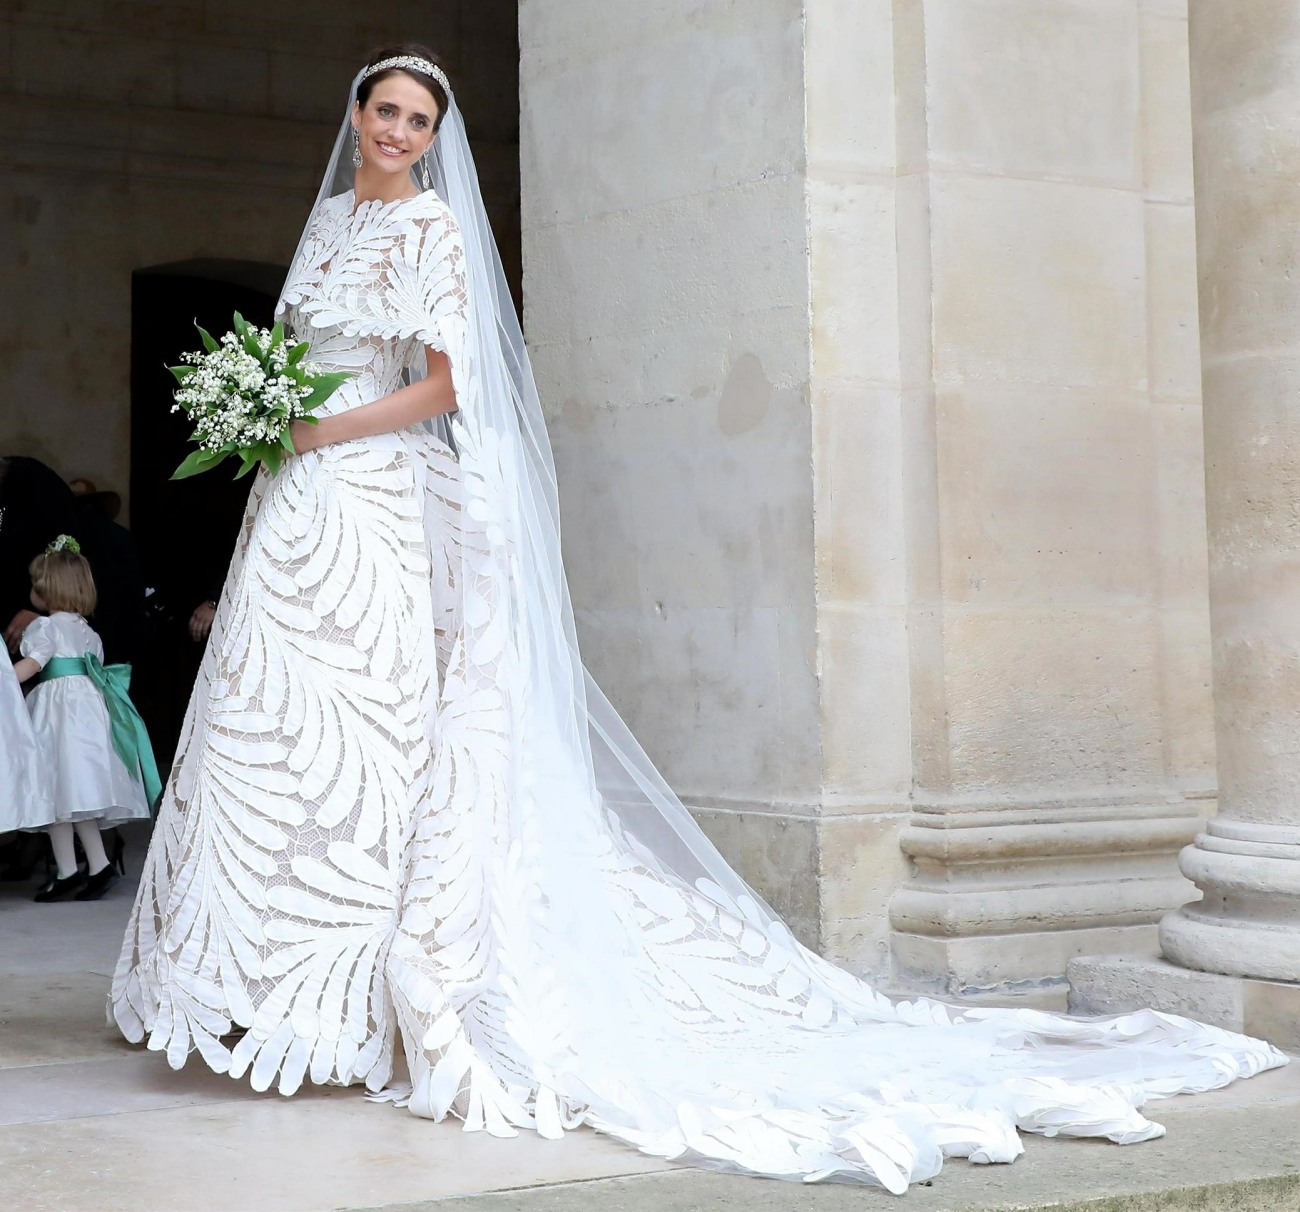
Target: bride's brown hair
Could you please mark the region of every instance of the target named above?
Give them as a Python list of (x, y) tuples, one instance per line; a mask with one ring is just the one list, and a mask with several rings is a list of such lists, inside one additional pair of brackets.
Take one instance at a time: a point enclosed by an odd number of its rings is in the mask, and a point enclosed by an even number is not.
[[(433, 122), (434, 133), (438, 130), (449, 106), (449, 96), (442, 83), (432, 76), (411, 67), (393, 67), (375, 73), (363, 79), (357, 87), (357, 102), (364, 108), (375, 84), (397, 73), (404, 73), (428, 90), (435, 100), (438, 112)], [(367, 59), (368, 67), (388, 59), (403, 57), (414, 57), (423, 59), (445, 71), (437, 55), (421, 43), (408, 42), (376, 49)]]

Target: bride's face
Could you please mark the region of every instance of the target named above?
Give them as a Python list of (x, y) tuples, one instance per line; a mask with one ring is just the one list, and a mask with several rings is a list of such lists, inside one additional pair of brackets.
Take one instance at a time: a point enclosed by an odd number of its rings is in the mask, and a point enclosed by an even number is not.
[(418, 158), (428, 150), (434, 138), (434, 124), (438, 114), (437, 105), (429, 91), (404, 73), (398, 72), (382, 80), (374, 86), (365, 105), (357, 104), (353, 114), (353, 125), (359, 135), (359, 144), (364, 164), (386, 173), (407, 173)]

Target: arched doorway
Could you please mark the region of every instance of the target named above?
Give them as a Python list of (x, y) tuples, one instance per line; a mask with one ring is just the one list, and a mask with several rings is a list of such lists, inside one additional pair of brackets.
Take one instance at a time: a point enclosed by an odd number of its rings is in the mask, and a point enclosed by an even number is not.
[(252, 479), (233, 480), (234, 465), (179, 482), (169, 478), (190, 449), (190, 427), (183, 414), (171, 412), (175, 382), (167, 369), (185, 352), (201, 347), (196, 322), (217, 337), (228, 330), (236, 310), (252, 323), (268, 326), (287, 269), (269, 264), (226, 260), (195, 260), (142, 268), (132, 274), (131, 418), (130, 469), (131, 522), (150, 594), (151, 645), (148, 657), (137, 664), (133, 693), (150, 728), (160, 765), (171, 762), (203, 647), (188, 636), (189, 617), (201, 602), (217, 596), (226, 573)]

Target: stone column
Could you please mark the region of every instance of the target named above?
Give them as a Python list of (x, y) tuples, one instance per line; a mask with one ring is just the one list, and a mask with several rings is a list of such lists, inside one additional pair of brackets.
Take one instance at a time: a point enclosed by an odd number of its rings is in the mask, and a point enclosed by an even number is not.
[(1182, 857), (1182, 869), (1203, 891), (1203, 899), (1166, 916), (1159, 931), (1165, 957), (1199, 971), (1300, 982), (1300, 272), (1300, 14), (1291, 0), (1192, 0), (1191, 60), (1210, 565), (1210, 592), (1221, 812)]
[(898, 0), (893, 5), (898, 118), (900, 328), (905, 366), (904, 519), (910, 702), (910, 824), (899, 838), (912, 870), (890, 900), (895, 981), (956, 995), (1058, 984), (1071, 957), (1108, 948), (1156, 953), (1158, 920), (1192, 891), (1175, 862), (1213, 802), (1213, 742), (1210, 700), (1185, 14), (1176, 0)]

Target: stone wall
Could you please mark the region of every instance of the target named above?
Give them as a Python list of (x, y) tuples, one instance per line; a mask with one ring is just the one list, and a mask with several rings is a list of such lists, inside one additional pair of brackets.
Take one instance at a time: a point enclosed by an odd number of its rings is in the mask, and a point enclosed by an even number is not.
[(203, 257), (288, 265), (338, 127), (351, 78), (371, 47), (398, 39), (424, 40), (446, 58), (473, 141), (507, 266), (518, 275), (517, 58), (514, 0), (448, 0), (444, 3), (377, 3), (325, 0), (306, 5), (277, 0), (111, 0), (90, 5), (70, 0), (19, 0), (0, 9), (0, 119), (6, 131), (0, 180), (0, 226), (6, 281), (2, 313), (0, 451), (39, 456), (68, 477), (83, 475), (126, 493), (129, 467), (130, 282), (133, 269)]
[(1190, 891), (1173, 858), (1212, 802), (1213, 782), (1185, 11), (1175, 0), (780, 0), (740, 6), (661, 0), (626, 11), (583, 0), (524, 0), (520, 10), (525, 293), (530, 339), (557, 449), (570, 576), (588, 663), (713, 838), (810, 943), (867, 974), (952, 991), (1061, 978), (1069, 956), (1101, 947), (1154, 948), (1156, 919)]
[(817, 835), (810, 825), (820, 800), (809, 390), (807, 247), (804, 228), (802, 7), (799, 0), (759, 0), (743, 5), (663, 0), (619, 7), (600, 0), (524, 0), (520, 7), (525, 320), (534, 366), (549, 418), (559, 473), (566, 560), (587, 664), (644, 745), (723, 848), (773, 898), (806, 938), (818, 937)]

